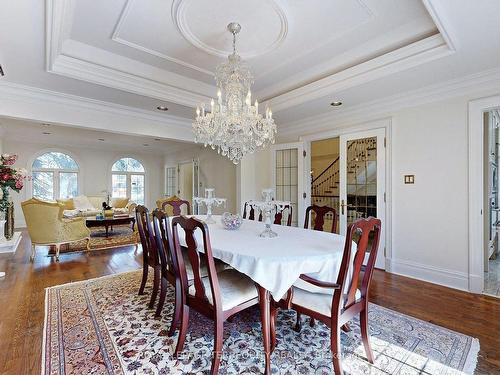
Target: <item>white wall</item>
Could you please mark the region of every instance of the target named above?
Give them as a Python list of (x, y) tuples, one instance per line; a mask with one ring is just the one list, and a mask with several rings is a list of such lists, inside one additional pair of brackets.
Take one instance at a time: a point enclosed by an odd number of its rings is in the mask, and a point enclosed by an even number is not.
[(238, 197), (237, 201), (240, 208), (240, 214), (243, 210), (243, 206), (246, 201), (250, 200), (261, 199), (261, 194), (263, 189), (272, 187), (272, 181), (271, 166), (272, 156), (271, 151), (269, 148), (253, 154), (246, 155), (241, 161), (238, 167), (237, 179), (238, 191)]
[[(18, 154), (19, 158), (15, 165), (17, 167), (24, 167), (30, 170), (32, 160), (44, 150), (51, 149), (66, 152), (74, 157), (79, 164), (81, 177), (80, 194), (95, 195), (101, 195), (103, 190), (109, 190), (111, 183), (111, 165), (118, 159), (125, 156), (133, 157), (142, 162), (146, 170), (146, 206), (155, 208), (155, 202), (163, 193), (164, 172), (162, 155), (133, 153), (110, 151), (95, 149), (91, 149), (72, 146), (68, 148), (48, 143), (29, 143), (7, 138), (3, 141), (3, 152), (8, 153)], [(25, 224), (20, 203), (31, 197), (30, 186), (28, 182), (24, 189), (18, 194), (14, 192), (12, 196), (15, 206), (16, 227), (23, 227)]]
[[(166, 156), (164, 161), (166, 166), (176, 166), (178, 163), (194, 159), (199, 159), (200, 183), (201, 183), (200, 194), (204, 194), (204, 188), (215, 188), (215, 196), (228, 199), (226, 208), (221, 207), (213, 210), (214, 214), (220, 214), (226, 211), (232, 212), (236, 212), (236, 166), (226, 157), (220, 155), (215, 151), (210, 148), (196, 147), (188, 147), (184, 150)], [(162, 194), (165, 192), (162, 187)], [(201, 212), (205, 212), (203, 208)]]
[[(385, 116), (392, 118), (392, 163), (390, 172), (392, 176), (392, 211), (388, 213), (392, 219), (392, 252), (388, 267), (389, 271), (460, 289), (468, 289), (468, 182), (467, 127), (468, 101), (475, 98), (469, 96), (454, 98), (387, 113)], [(241, 184), (242, 194), (249, 196), (247, 185), (254, 186), (256, 180), (264, 180), (270, 176), (271, 167), (270, 163), (264, 164), (248, 159), (249, 165), (242, 163)], [(405, 185), (402, 178), (406, 174), (415, 174), (415, 185)], [(331, 126), (321, 129), (321, 133), (350, 123), (345, 121), (337, 125), (333, 120)], [(297, 141), (297, 136), (279, 140), (281, 142)], [(352, 126), (359, 125), (353, 122)]]
[[(467, 126), (467, 98), (456, 98), (399, 111), (393, 115), (392, 139), (392, 261), (391, 268), (395, 272), (462, 289), (468, 289), (467, 273), (468, 269), (468, 185)], [(405, 185), (402, 178), (406, 174), (415, 174), (415, 185)]]

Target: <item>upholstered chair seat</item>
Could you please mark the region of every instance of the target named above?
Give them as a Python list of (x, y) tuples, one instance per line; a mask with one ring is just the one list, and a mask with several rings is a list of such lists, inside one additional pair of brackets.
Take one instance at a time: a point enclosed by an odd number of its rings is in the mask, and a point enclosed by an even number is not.
[[(243, 303), (258, 297), (257, 289), (254, 282), (247, 276), (233, 269), (229, 269), (217, 274), (220, 290), (223, 311), (228, 310)], [(202, 279), (208, 303), (213, 304), (213, 301), (210, 284), (210, 280), (207, 276)], [(195, 295), (195, 287), (193, 284), (189, 289), (189, 294), (193, 296)]]
[[(333, 290), (331, 290), (331, 293), (314, 293), (297, 287), (293, 287), (293, 291), (292, 304), (303, 307), (316, 312), (323, 315), (327, 316), (331, 316), (332, 301), (333, 295)], [(361, 300), (361, 291), (358, 289), (356, 289), (355, 296), (355, 301)]]
[[(191, 264), (188, 260), (188, 254), (185, 248), (182, 253), (184, 260), (188, 280), (194, 280), (194, 273)], [(200, 273), (202, 278), (208, 276), (208, 271), (205, 258), (200, 256)], [(215, 260), (215, 264), (216, 272), (219, 273), (231, 267), (225, 263), (221, 261)]]

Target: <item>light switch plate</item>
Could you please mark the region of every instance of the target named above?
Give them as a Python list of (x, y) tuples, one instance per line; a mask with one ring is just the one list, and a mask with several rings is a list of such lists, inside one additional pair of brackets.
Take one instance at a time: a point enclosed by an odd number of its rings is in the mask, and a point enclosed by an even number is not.
[(404, 175), (404, 183), (407, 184), (414, 184), (414, 175)]

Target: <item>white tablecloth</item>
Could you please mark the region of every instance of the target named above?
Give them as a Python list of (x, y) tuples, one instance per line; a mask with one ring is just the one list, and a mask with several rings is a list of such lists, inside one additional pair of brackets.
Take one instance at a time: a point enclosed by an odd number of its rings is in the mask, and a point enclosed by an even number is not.
[[(344, 246), (345, 236), (300, 228), (276, 225), (272, 225), (272, 229), (279, 235), (275, 238), (262, 238), (258, 236), (264, 230), (264, 223), (245, 219), (242, 226), (237, 230), (226, 230), (220, 222), (220, 216), (214, 216), (216, 224), (208, 224), (213, 256), (227, 263), (237, 270), (247, 275), (258, 284), (269, 291), (274, 298), (278, 300), (283, 297), (289, 288), (297, 282), (301, 274), (307, 274), (322, 280), (336, 282), (341, 262)], [(302, 282), (299, 286), (314, 292), (322, 291), (321, 289)], [(203, 251), (201, 239), (201, 232), (197, 229), (196, 234), (199, 251)], [(185, 246), (184, 233), (180, 227), (179, 235), (181, 244)], [(206, 217), (202, 215), (196, 217), (202, 220)]]

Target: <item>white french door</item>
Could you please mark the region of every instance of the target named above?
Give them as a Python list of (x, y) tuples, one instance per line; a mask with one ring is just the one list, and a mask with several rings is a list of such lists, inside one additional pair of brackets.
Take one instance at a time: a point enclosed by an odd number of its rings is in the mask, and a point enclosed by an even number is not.
[(292, 226), (302, 226), (304, 221), (304, 215), (305, 207), (303, 171), (304, 171), (304, 146), (302, 142), (286, 143), (272, 146), (272, 182), (276, 200), (290, 201), (292, 206)]
[(385, 129), (382, 128), (341, 135), (340, 140), (340, 208), (339, 218), (340, 222), (340, 233), (345, 236), (348, 225), (357, 219), (371, 216), (379, 218), (382, 222), (382, 229), (376, 263), (377, 268), (385, 269), (385, 192), (386, 170)]

